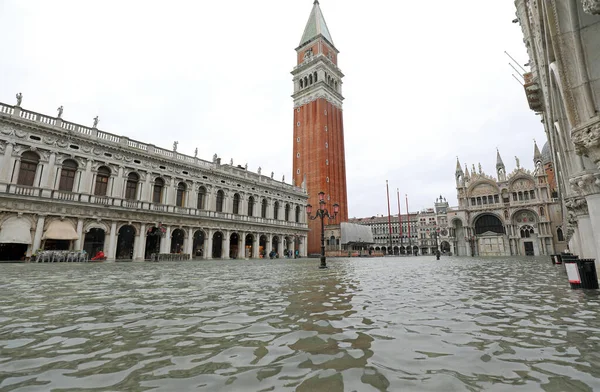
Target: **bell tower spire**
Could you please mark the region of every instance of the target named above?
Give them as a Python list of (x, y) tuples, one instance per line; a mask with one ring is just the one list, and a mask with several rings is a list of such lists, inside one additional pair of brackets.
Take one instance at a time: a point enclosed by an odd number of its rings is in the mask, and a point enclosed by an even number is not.
[[(331, 225), (348, 221), (348, 213), (345, 156), (343, 118), (342, 106), (344, 98), (342, 94), (342, 80), (344, 76), (338, 66), (338, 51), (334, 44), (318, 0), (315, 0), (299, 45), (296, 49), (297, 55), (297, 63), (292, 72), (294, 87), (293, 99), (294, 103), (293, 146), (293, 177), (296, 184), (302, 183), (304, 177), (310, 205), (319, 205), (318, 192), (325, 192), (325, 200), (329, 208), (335, 203), (339, 204), (339, 212), (335, 220), (330, 220)], [(320, 222), (309, 220), (308, 254), (320, 253)]]

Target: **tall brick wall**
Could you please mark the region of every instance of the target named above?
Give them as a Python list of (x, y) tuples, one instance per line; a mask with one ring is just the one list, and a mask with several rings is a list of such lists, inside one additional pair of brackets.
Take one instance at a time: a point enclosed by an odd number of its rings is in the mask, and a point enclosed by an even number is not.
[[(333, 214), (333, 204), (337, 202), (340, 206), (340, 212), (335, 220), (325, 220), (325, 224), (346, 222), (348, 218), (347, 190), (343, 123), (343, 112), (324, 99), (320, 98), (294, 110), (294, 154), (293, 173), (295, 182), (298, 186), (306, 179), (306, 184), (309, 197), (309, 202), (315, 211), (319, 206), (318, 195), (320, 191), (325, 192), (326, 207)], [(317, 220), (309, 221), (308, 254), (315, 254), (320, 252), (321, 221)]]

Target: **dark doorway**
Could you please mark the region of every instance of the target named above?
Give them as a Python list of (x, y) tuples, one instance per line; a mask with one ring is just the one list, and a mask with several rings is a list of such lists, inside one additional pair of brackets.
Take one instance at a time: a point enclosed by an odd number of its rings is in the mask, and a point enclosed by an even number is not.
[(71, 246), (71, 241), (67, 240), (61, 240), (47, 239), (44, 243), (43, 249), (46, 250), (56, 250), (60, 251), (65, 250), (70, 250)]
[(27, 251), (28, 245), (26, 244), (2, 243), (0, 246), (0, 261), (20, 261), (25, 259), (25, 255)]
[(91, 228), (86, 234), (84, 240), (84, 246), (83, 248), (89, 256), (89, 259), (93, 257), (100, 251), (104, 251), (105, 235), (105, 230), (98, 228)]
[(222, 250), (223, 234), (220, 232), (216, 232), (213, 236), (213, 241), (212, 258), (215, 259), (220, 259), (222, 256)]
[(251, 258), (253, 257), (254, 243), (254, 239), (253, 235), (249, 234), (246, 236), (245, 243), (245, 257), (247, 258)]
[(275, 236), (274, 236), (272, 240), (272, 249), (276, 254), (276, 255), (280, 256), (279, 245), (279, 237)]
[(238, 258), (239, 244), (239, 237), (237, 233), (233, 233), (230, 237), (230, 241), (229, 256), (232, 259), (236, 259)]
[(266, 257), (266, 249), (267, 239), (265, 235), (261, 235), (259, 239), (259, 257)]
[(145, 259), (151, 259), (151, 254), (160, 254), (160, 243), (162, 234), (161, 230), (154, 226), (149, 228), (147, 232), (146, 244), (145, 253)]
[(526, 241), (528, 242), (524, 242), (524, 248), (526, 257), (527, 256), (534, 256), (534, 249), (533, 242)]
[(172, 233), (171, 238), (171, 242), (170, 253), (175, 254), (184, 253), (184, 248), (185, 234), (183, 230), (181, 229), (175, 229)]
[(199, 230), (194, 233), (193, 252), (193, 257), (196, 258), (202, 258), (204, 253), (204, 246), (205, 238), (203, 230)]
[(132, 260), (133, 258), (134, 243), (136, 231), (134, 227), (129, 225), (124, 225), (126, 226), (121, 227), (118, 233), (117, 243), (117, 247), (116, 260)]

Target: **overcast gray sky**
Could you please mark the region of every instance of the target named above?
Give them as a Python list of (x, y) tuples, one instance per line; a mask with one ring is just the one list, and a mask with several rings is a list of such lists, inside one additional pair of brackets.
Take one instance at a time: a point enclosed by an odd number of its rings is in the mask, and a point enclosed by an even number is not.
[[(114, 0), (0, 0), (0, 35), (3, 44), (0, 59), (0, 101), (14, 104), (16, 92), (24, 93), (22, 107), (55, 116), (57, 106), (64, 105), (63, 119), (91, 126), (93, 116), (100, 115), (99, 129), (168, 148), (179, 140), (179, 151), (192, 155), (197, 146), (201, 158), (210, 160), (215, 152), (226, 162), (249, 165), (249, 169), (291, 178), (293, 115), (291, 71), (295, 65), (295, 51), (312, 7), (313, 0), (150, 1)], [(409, 195), (411, 212), (431, 206), (440, 193), (453, 205), (457, 204), (454, 176), (456, 156), (469, 165), (481, 163), (485, 172), (495, 174), (496, 146), (500, 149), (509, 173), (516, 167), (514, 156), (520, 157), (521, 165), (533, 170), (533, 138), (541, 148), (546, 139), (539, 119), (528, 108), (523, 88), (512, 78), (505, 49), (522, 64), (528, 62), (519, 25), (510, 22), (515, 18), (514, 1), (459, 0), (455, 1), (321, 0), (321, 7), (339, 53), (339, 65), (344, 73), (344, 119), (350, 217), (362, 217), (387, 213), (385, 181), (389, 179), (393, 213), (397, 213), (396, 190)]]

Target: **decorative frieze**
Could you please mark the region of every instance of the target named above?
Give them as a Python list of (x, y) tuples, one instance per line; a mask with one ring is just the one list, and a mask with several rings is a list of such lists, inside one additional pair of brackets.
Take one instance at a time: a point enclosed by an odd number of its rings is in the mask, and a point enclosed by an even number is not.
[(583, 6), (584, 11), (591, 14), (595, 14), (600, 15), (600, 0), (582, 0)]
[(600, 173), (584, 173), (579, 175), (572, 177), (569, 181), (572, 190), (582, 196), (600, 193)]
[(600, 168), (600, 119), (596, 118), (595, 122), (586, 124), (586, 125), (573, 129), (571, 133), (571, 137), (575, 147), (575, 151), (578, 155), (582, 155), (588, 157)]

